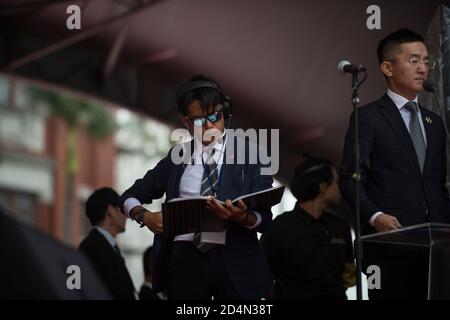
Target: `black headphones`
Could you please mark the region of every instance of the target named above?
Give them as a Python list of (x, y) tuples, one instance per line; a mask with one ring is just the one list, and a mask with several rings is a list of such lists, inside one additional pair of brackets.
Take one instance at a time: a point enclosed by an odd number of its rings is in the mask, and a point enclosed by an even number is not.
[(201, 88), (211, 88), (217, 90), (223, 97), (224, 103), (223, 108), (223, 112), (224, 120), (226, 121), (230, 119), (232, 115), (232, 103), (231, 98), (225, 95), (222, 90), (215, 82), (203, 80), (198, 80), (196, 81), (189, 82), (179, 88), (176, 94), (177, 109), (179, 113), (181, 113), (181, 109), (179, 104), (181, 100), (185, 95), (194, 90)]

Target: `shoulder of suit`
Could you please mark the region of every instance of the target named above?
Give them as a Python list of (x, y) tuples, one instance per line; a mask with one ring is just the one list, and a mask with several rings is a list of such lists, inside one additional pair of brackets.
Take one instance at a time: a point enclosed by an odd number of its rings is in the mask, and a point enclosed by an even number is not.
[(365, 114), (366, 113), (370, 113), (378, 111), (379, 106), (382, 104), (384, 97), (383, 97), (379, 99), (371, 102), (362, 106), (358, 108), (358, 112), (361, 113)]
[(94, 237), (92, 234), (93, 230), (91, 230), (87, 236), (80, 242), (79, 246), (79, 250), (84, 251), (92, 246), (92, 243), (95, 242)]
[(93, 228), (80, 244), (79, 248), (82, 250), (85, 249), (90, 248), (101, 245), (106, 244), (110, 246), (106, 239), (97, 229)]
[[(190, 153), (189, 155), (185, 155), (185, 151), (190, 151), (191, 149), (191, 141), (187, 141), (189, 142), (184, 142), (176, 144), (170, 148), (165, 157), (160, 160), (158, 164), (160, 165), (167, 166), (171, 166), (175, 165), (174, 161), (172, 161), (172, 156), (173, 156), (172, 152), (179, 152), (179, 154), (174, 154), (177, 158), (178, 156), (182, 157), (186, 156), (190, 157)], [(174, 149), (177, 148), (176, 150)]]
[(82, 241), (81, 244), (86, 243), (90, 241), (91, 241), (97, 237), (97, 235), (101, 235), (100, 234), (96, 228), (92, 228), (87, 235)]

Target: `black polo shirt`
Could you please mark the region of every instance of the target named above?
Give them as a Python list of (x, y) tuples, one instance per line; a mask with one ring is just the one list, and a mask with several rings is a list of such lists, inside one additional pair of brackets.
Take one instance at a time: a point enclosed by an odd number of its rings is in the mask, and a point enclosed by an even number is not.
[(297, 205), (294, 210), (280, 215), (273, 221), (271, 229), (262, 235), (261, 241), (275, 281), (274, 294), (274, 299), (346, 299), (345, 290), (342, 274), (346, 262), (353, 262), (353, 253), (350, 226), (340, 218), (330, 213), (325, 212), (319, 220), (317, 220)]

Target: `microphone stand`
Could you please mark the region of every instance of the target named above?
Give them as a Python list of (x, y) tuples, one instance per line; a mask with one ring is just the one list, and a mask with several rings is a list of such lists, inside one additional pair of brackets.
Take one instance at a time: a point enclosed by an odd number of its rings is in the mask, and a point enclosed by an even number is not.
[(361, 261), (363, 253), (362, 252), (362, 247), (360, 241), (361, 232), (360, 217), (360, 185), (361, 181), (360, 164), (359, 134), (358, 115), (358, 105), (360, 102), (358, 90), (361, 85), (367, 78), (367, 71), (364, 72), (364, 76), (362, 80), (358, 82), (358, 72), (352, 72), (352, 101), (354, 113), (355, 142), (354, 147), (355, 170), (353, 177), (355, 185), (355, 196), (354, 211), (356, 219), (355, 228), (355, 250), (356, 266), (357, 292), (357, 300), (362, 300), (362, 281), (361, 277), (362, 271)]

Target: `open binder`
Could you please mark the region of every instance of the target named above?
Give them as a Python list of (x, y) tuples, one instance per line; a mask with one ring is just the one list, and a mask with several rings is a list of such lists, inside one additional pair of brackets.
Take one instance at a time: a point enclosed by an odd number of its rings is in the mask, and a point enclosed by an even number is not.
[[(206, 201), (211, 198), (208, 196), (197, 196), (199, 197), (176, 198), (164, 203), (162, 207), (163, 223), (164, 235), (168, 237), (195, 232), (219, 232), (225, 230), (223, 221), (212, 212), (206, 208)], [(284, 191), (284, 186), (275, 187), (244, 195), (232, 200), (233, 205), (237, 205), (238, 200), (242, 200), (251, 211), (267, 210), (280, 202)], [(224, 205), (224, 201), (218, 201)]]

